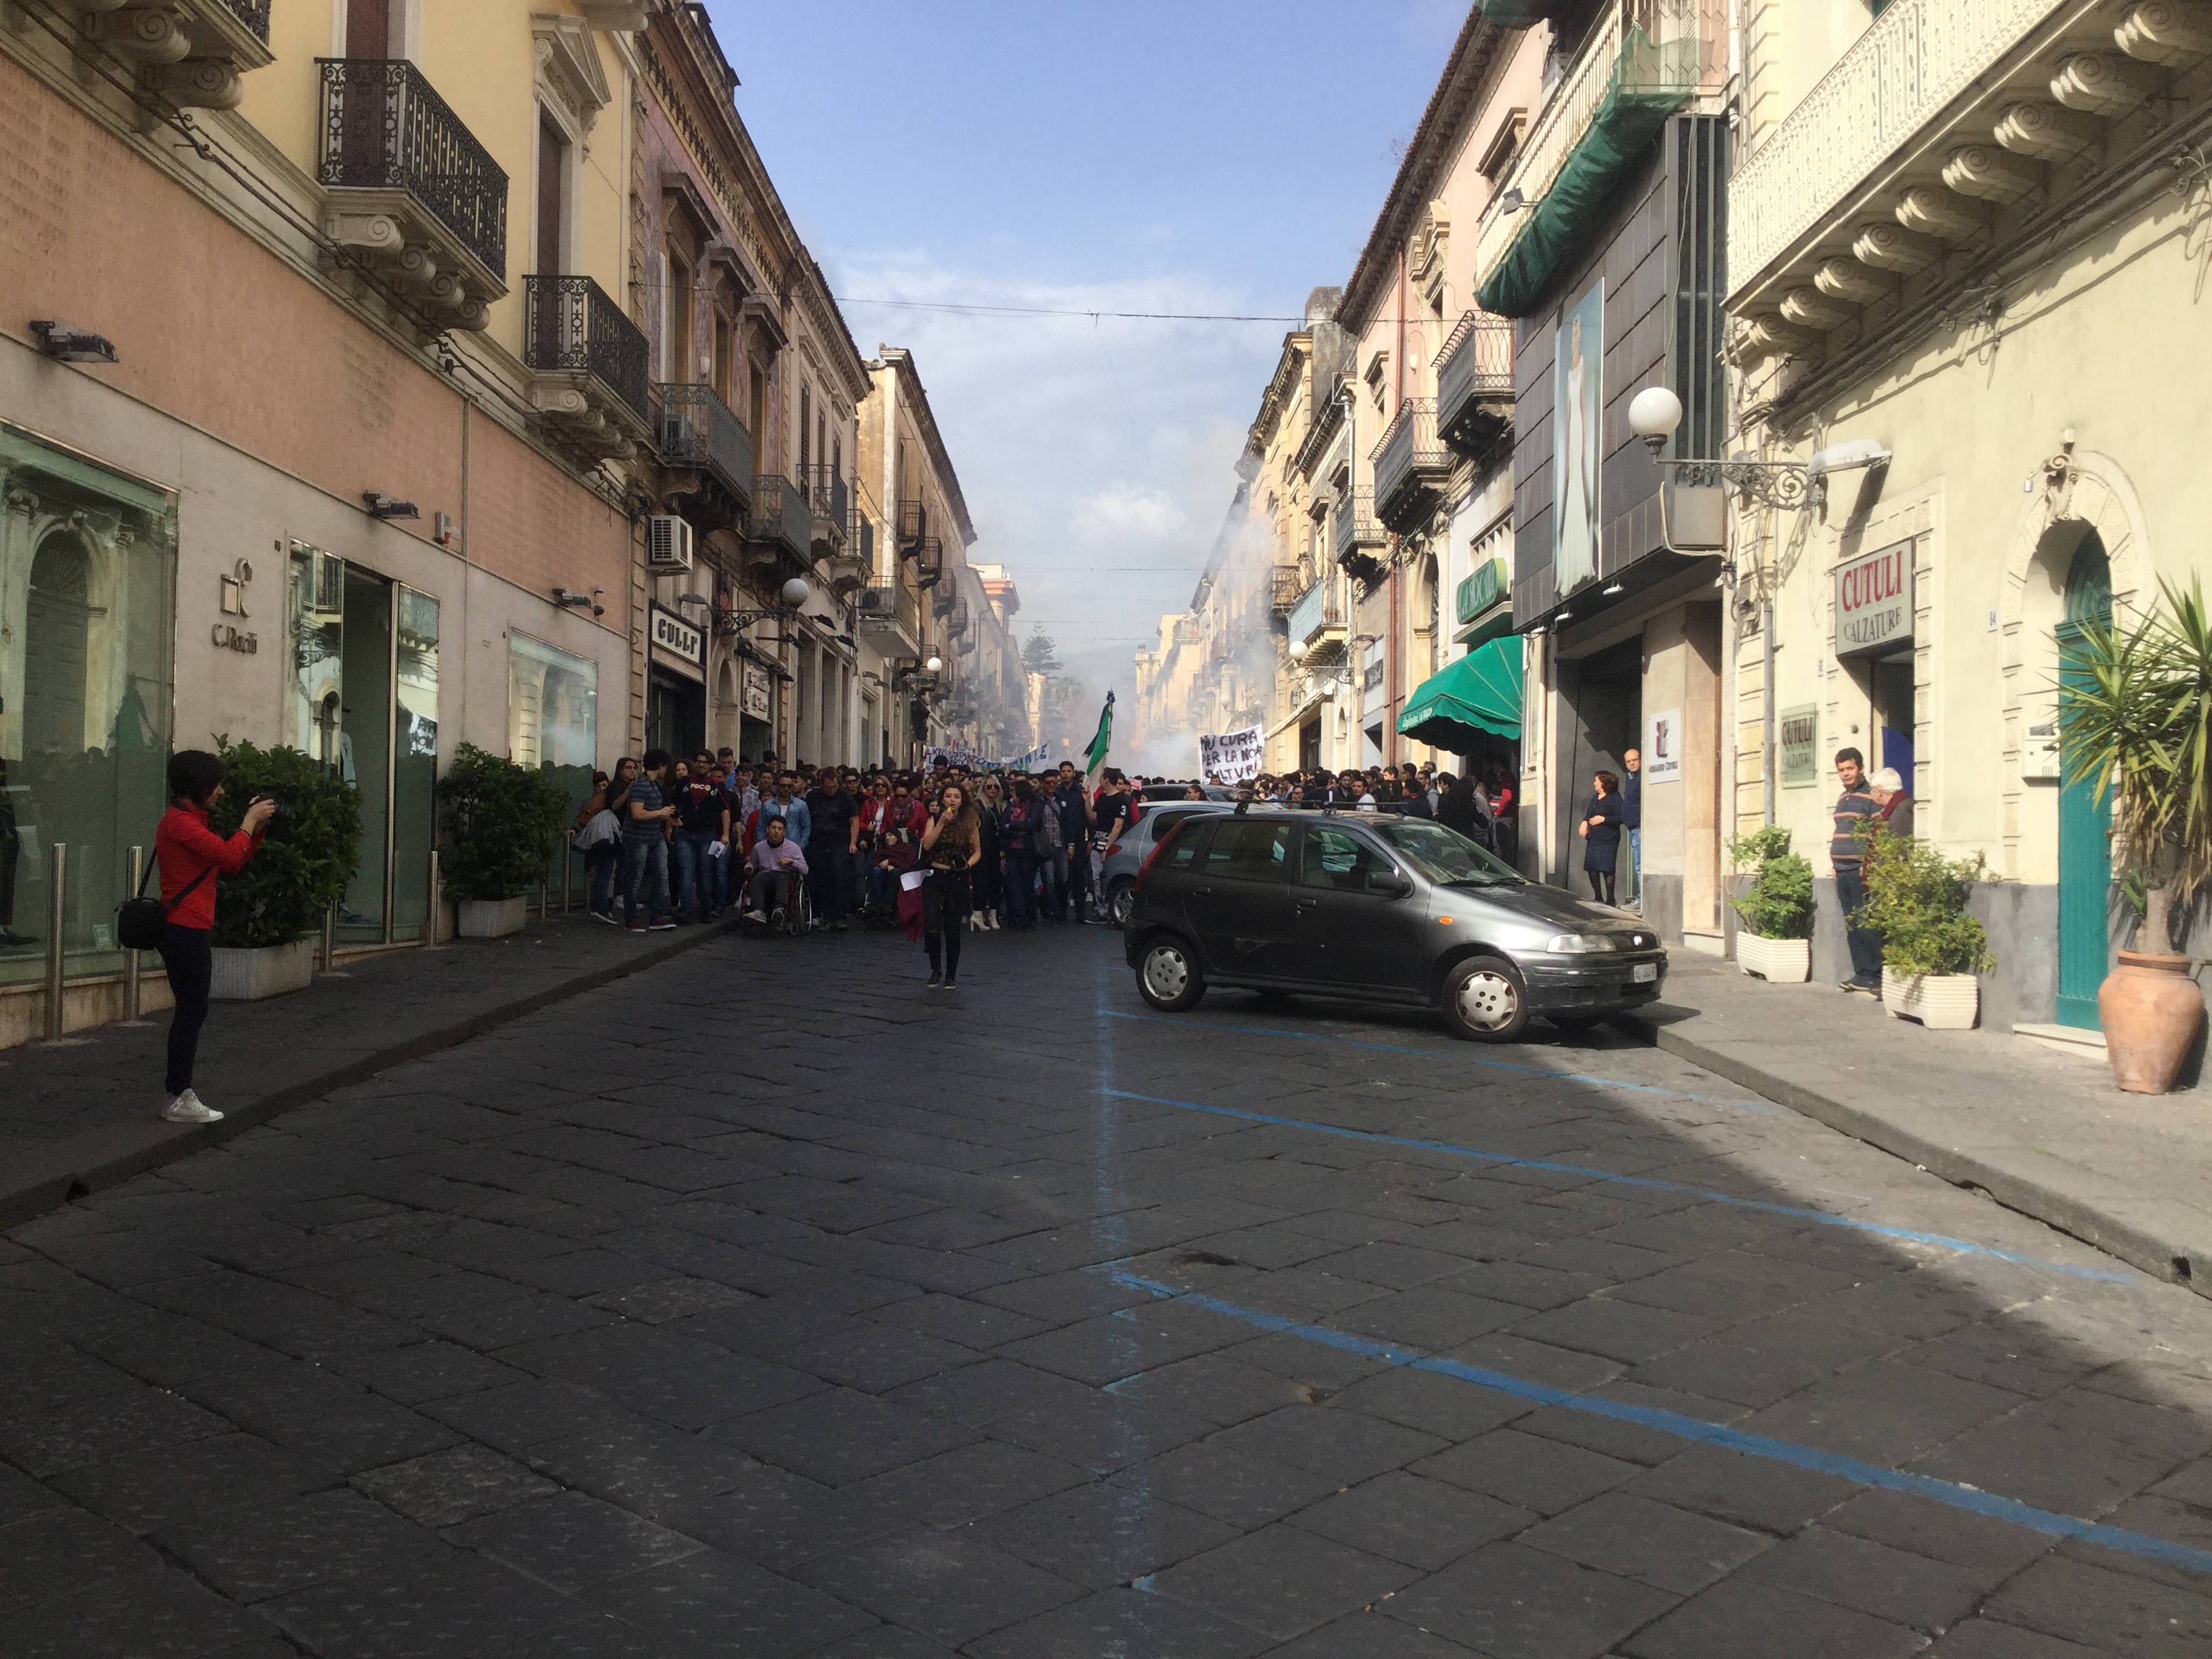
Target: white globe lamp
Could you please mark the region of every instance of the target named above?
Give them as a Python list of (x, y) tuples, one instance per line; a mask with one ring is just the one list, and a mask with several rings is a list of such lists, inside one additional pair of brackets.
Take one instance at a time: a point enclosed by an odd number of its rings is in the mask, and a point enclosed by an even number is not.
[(943, 665), (941, 656), (933, 655), (927, 659), (925, 665), (926, 671), (933, 675), (941, 672)]
[(802, 578), (794, 576), (783, 584), (780, 591), (781, 599), (787, 607), (796, 609), (803, 605), (811, 596), (811, 589), (808, 583)]
[(1632, 430), (1656, 454), (1680, 423), (1684, 410), (1679, 397), (1670, 389), (1661, 385), (1644, 388), (1632, 398), (1629, 410), (1629, 422)]

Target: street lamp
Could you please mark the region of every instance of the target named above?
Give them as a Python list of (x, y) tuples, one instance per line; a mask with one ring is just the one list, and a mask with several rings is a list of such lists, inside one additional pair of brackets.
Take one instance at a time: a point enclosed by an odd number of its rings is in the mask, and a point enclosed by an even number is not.
[(1723, 460), (1671, 459), (1659, 453), (1682, 421), (1684, 411), (1680, 398), (1666, 386), (1650, 386), (1638, 392), (1629, 406), (1631, 430), (1648, 446), (1657, 465), (1672, 470), (1676, 483), (1731, 488), (1746, 500), (1783, 509), (1826, 506), (1826, 478), (1832, 473), (1887, 465), (1891, 453), (1875, 440), (1858, 440), (1819, 450), (1806, 462), (1759, 460), (1741, 455)]
[[(787, 619), (796, 614), (811, 596), (811, 588), (803, 578), (793, 576), (781, 586), (777, 596), (781, 605), (743, 610), (716, 608), (712, 612), (713, 629), (718, 636), (729, 637), (756, 623), (772, 617)], [(693, 596), (684, 596), (687, 603)]]
[(926, 672), (933, 675), (939, 673), (942, 671), (943, 664), (941, 657), (933, 654), (925, 664)]

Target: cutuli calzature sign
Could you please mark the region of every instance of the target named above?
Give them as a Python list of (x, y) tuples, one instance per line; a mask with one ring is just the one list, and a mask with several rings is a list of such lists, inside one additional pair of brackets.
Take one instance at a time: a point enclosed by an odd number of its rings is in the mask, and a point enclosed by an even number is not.
[(1835, 574), (1835, 652), (1838, 658), (1868, 653), (1897, 643), (1911, 641), (1914, 632), (1914, 543), (1907, 538), (1838, 566)]

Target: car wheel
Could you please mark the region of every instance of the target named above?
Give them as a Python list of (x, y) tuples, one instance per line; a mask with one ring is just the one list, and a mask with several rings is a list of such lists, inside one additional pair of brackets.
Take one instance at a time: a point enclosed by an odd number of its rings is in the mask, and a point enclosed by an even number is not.
[(1165, 1012), (1183, 1012), (1196, 1006), (1205, 994), (1205, 981), (1184, 941), (1168, 936), (1154, 941), (1146, 949), (1137, 973), (1140, 994), (1150, 1006)]
[(1455, 1035), (1478, 1042), (1505, 1042), (1518, 1038), (1530, 1018), (1524, 983), (1517, 969), (1504, 957), (1481, 955), (1461, 963), (1447, 978), (1443, 999), (1444, 1012)]
[(1115, 927), (1127, 927), (1133, 908), (1133, 881), (1122, 880), (1115, 883), (1109, 890), (1108, 907), (1109, 917)]

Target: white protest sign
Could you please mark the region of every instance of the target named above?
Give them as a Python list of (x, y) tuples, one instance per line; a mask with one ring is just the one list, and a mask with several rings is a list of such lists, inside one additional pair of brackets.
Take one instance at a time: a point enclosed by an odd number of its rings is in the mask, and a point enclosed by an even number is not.
[(1229, 732), (1200, 735), (1200, 775), (1203, 780), (1231, 782), (1249, 781), (1259, 775), (1264, 747), (1264, 732), (1260, 726), (1253, 726)]

